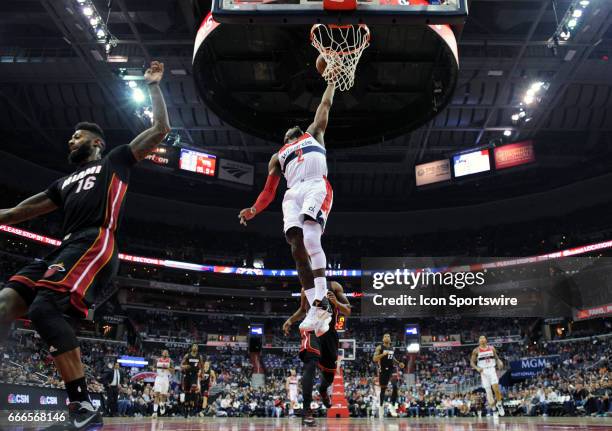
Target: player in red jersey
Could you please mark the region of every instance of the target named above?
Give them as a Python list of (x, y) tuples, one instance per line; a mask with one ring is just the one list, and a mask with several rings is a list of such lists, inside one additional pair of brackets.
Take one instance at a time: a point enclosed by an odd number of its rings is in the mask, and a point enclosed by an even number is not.
[(107, 144), (102, 129), (94, 123), (78, 123), (68, 143), (70, 163), (76, 165), (75, 172), (54, 182), (47, 190), (25, 200), (13, 208), (0, 210), (0, 224), (16, 224), (61, 209), (63, 213), (63, 243), (44, 259), (33, 261), (13, 276), (0, 292), (0, 322), (2, 335), (13, 320), (27, 313), (41, 337), (48, 345), (56, 366), (64, 381), (70, 402), (68, 421), (53, 428), (76, 430), (102, 424), (101, 415), (91, 404), (86, 384), (80, 349), (70, 318), (84, 318), (107, 283), (117, 270), (118, 260), (116, 237), (132, 167), (154, 151), (170, 130), (167, 110), (159, 84), (163, 76), (164, 64), (154, 61), (144, 75), (153, 106), (153, 125), (138, 135), (129, 145), (121, 145), (112, 149), (106, 156), (101, 156)]

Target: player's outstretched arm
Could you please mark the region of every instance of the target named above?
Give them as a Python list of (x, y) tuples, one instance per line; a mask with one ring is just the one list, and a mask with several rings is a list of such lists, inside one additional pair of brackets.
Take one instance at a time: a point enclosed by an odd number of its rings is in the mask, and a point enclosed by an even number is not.
[(144, 78), (148, 86), (152, 104), (153, 118), (153, 122), (152, 126), (141, 133), (129, 144), (136, 160), (140, 161), (153, 152), (155, 148), (159, 145), (170, 131), (170, 127), (166, 105), (159, 84), (163, 76), (164, 68), (164, 64), (153, 60), (149, 69), (145, 71)]
[(0, 209), (0, 224), (8, 224), (8, 225), (20, 223), (51, 212), (58, 208), (56, 204), (48, 197), (46, 193), (42, 192), (31, 197), (18, 204), (17, 206), (7, 209)]
[(326, 130), (328, 122), (330, 109), (333, 103), (335, 88), (334, 84), (328, 84), (327, 88), (324, 93), (321, 101), (317, 109), (313, 123), (308, 127), (307, 132), (311, 134), (321, 145), (324, 145), (324, 134)]
[(268, 176), (264, 187), (253, 206), (241, 210), (238, 216), (240, 223), (245, 226), (247, 225), (247, 221), (255, 217), (255, 215), (263, 211), (275, 198), (277, 188), (280, 181), (281, 173), (280, 164), (278, 158), (278, 153), (275, 153), (270, 160), (268, 167)]

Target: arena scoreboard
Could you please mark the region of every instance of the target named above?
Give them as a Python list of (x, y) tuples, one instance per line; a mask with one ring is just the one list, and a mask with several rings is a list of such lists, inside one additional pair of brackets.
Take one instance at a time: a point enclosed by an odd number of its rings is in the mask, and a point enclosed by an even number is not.
[(180, 169), (208, 176), (214, 177), (216, 170), (216, 156), (211, 154), (206, 153), (189, 149), (182, 148), (180, 153), (179, 166)]

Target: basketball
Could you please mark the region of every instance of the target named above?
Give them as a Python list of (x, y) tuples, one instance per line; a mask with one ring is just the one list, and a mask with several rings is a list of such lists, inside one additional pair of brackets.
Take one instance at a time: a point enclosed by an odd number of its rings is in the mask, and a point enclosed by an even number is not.
[(327, 63), (322, 54), (320, 54), (317, 59), (316, 62), (316, 67), (318, 72), (322, 75), (325, 70), (326, 66), (327, 68)]

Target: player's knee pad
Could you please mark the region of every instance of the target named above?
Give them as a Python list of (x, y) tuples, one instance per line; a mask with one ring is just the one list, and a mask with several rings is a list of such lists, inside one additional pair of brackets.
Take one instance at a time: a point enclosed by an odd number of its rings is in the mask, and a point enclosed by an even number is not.
[(303, 239), (305, 248), (308, 253), (311, 260), (311, 265), (313, 269), (317, 269), (326, 268), (326, 257), (321, 242), (322, 229), (320, 224), (312, 221), (305, 221), (303, 227)]
[(30, 307), (28, 315), (41, 337), (48, 345), (52, 356), (57, 356), (63, 353), (73, 350), (79, 346), (74, 330), (61, 313), (54, 305), (47, 302), (40, 301), (40, 302), (35, 301)]

